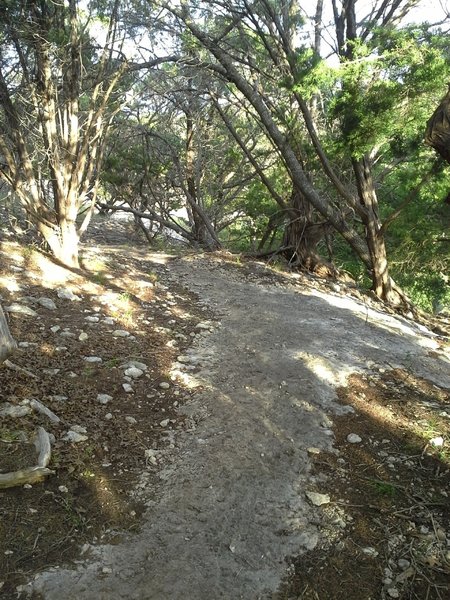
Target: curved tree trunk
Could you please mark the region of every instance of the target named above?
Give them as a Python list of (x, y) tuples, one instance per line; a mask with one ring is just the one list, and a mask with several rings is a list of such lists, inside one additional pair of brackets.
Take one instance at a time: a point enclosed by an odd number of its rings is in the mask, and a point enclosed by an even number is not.
[(335, 273), (335, 270), (331, 266), (326, 264), (322, 257), (317, 253), (317, 246), (324, 237), (326, 232), (323, 223), (316, 223), (313, 218), (313, 212), (311, 204), (300, 191), (294, 190), (291, 197), (290, 202), (292, 209), (289, 211), (290, 219), (285, 228), (283, 242), (283, 247), (286, 247), (284, 254), (291, 265), (313, 272), (320, 271), (320, 275)]
[(16, 349), (17, 345), (11, 334), (4, 314), (1, 305), (0, 307), (0, 363), (6, 360)]

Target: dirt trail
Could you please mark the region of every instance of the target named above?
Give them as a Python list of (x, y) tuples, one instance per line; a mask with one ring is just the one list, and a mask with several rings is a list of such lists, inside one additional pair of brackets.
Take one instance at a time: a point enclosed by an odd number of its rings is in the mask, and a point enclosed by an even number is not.
[(161, 485), (156, 500), (149, 505), (142, 531), (117, 545), (94, 546), (76, 569), (58, 569), (39, 574), (31, 588), (49, 600), (151, 600), (263, 599), (273, 597), (287, 569), (286, 557), (314, 548), (318, 542), (319, 509), (308, 504), (305, 491), (320, 484), (320, 478), (311, 476), (307, 448), (332, 449), (333, 434), (331, 430), (333, 416), (346, 410), (336, 402), (335, 385), (343, 384), (350, 373), (368, 368), (401, 366), (450, 388), (449, 360), (429, 352), (438, 346), (432, 335), (407, 322), (377, 312), (348, 297), (273, 285), (257, 285), (219, 261), (198, 258), (175, 260), (169, 266), (170, 276), (196, 293), (209, 304), (221, 325), (191, 348), (188, 363), (196, 366), (194, 377), (202, 382), (203, 391), (179, 411), (191, 418), (192, 427), (174, 440), (179, 451), (177, 460), (160, 473)]

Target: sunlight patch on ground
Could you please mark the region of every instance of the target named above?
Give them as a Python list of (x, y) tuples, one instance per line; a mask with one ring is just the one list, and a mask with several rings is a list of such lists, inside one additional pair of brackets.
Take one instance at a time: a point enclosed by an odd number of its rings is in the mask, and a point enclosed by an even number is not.
[(402, 334), (416, 338), (416, 343), (424, 348), (435, 349), (439, 346), (435, 339), (437, 336), (425, 327), (416, 323), (412, 326), (401, 317), (395, 317), (372, 309), (367, 306), (360, 303), (349, 297), (341, 296), (333, 296), (316, 291), (311, 294), (317, 296), (323, 299), (332, 306), (342, 309), (348, 310), (360, 316), (366, 321), (386, 330), (394, 333), (399, 332)]
[(295, 359), (301, 361), (319, 380), (327, 383), (333, 386), (341, 385), (345, 385), (347, 378), (354, 370), (349, 367), (340, 367), (338, 372), (335, 367), (323, 357), (299, 351), (293, 354)]
[(0, 277), (0, 287), (5, 289), (9, 291), (10, 292), (18, 292), (22, 289), (20, 285), (13, 276), (3, 276), (5, 277)]

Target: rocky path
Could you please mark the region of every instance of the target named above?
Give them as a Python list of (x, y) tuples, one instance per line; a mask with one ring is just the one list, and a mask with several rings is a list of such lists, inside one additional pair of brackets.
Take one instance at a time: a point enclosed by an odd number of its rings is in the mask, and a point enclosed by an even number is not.
[(198, 294), (211, 308), (220, 324), (211, 334), (202, 337), (173, 368), (183, 374), (185, 382), (200, 381), (203, 389), (179, 413), (189, 416), (190, 428), (175, 439), (179, 458), (160, 472), (161, 485), (155, 501), (150, 502), (142, 530), (119, 544), (93, 547), (77, 568), (57, 568), (40, 574), (29, 588), (48, 600), (179, 600), (243, 599), (276, 598), (276, 592), (290, 565), (286, 558), (314, 548), (319, 541), (319, 510), (305, 495), (311, 488), (320, 491), (321, 476), (311, 474), (309, 453), (333, 448), (333, 417), (351, 409), (338, 404), (334, 389), (355, 371), (377, 368), (405, 367), (443, 386), (450, 387), (449, 361), (438, 352), (435, 337), (407, 322), (377, 312), (350, 298), (311, 290), (254, 283), (217, 260), (196, 258), (173, 260), (169, 267), (170, 277)]

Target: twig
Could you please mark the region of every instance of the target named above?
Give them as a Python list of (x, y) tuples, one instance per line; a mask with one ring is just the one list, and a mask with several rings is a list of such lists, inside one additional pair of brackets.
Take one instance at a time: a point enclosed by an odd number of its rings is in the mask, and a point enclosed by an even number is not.
[(40, 379), (39, 377), (30, 371), (13, 363), (9, 360), (5, 360), (3, 364), (9, 368), (16, 371), (21, 372), (32, 378), (36, 379)]

